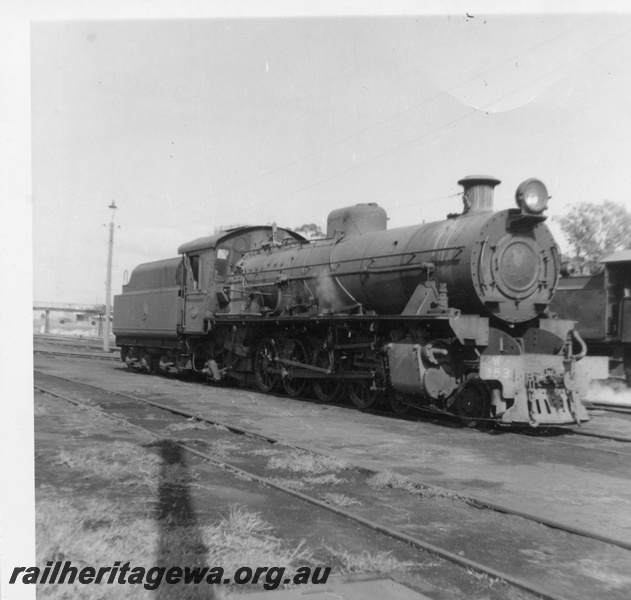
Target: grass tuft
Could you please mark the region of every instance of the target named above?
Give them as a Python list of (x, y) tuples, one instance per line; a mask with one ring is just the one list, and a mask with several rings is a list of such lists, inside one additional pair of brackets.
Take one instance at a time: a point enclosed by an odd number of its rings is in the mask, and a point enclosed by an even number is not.
[(44, 563), (48, 560), (70, 560), (78, 565), (110, 565), (116, 560), (130, 560), (139, 565), (152, 563), (154, 559), (152, 550), (156, 545), (157, 533), (154, 520), (148, 519), (137, 519), (130, 523), (124, 509), (118, 504), (105, 499), (81, 501), (77, 499), (72, 500), (39, 498), (37, 502), (36, 521), (38, 563)]
[(270, 480), (271, 482), (286, 488), (296, 490), (303, 490), (308, 487), (306, 483), (302, 480), (298, 479), (276, 478), (271, 478)]
[(325, 493), (322, 497), (323, 500), (329, 504), (340, 507), (357, 506), (362, 504), (360, 500), (342, 494), (334, 493)]
[(170, 486), (179, 487), (186, 486), (199, 478), (198, 474), (191, 473), (185, 466), (180, 463), (175, 463), (173, 464), (163, 465), (160, 471), (159, 482), (161, 486)]
[[(39, 497), (37, 503), (37, 564), (42, 565), (51, 560), (70, 561), (78, 568), (95, 565), (110, 566), (116, 561), (130, 562), (132, 567), (161, 565), (222, 566), (228, 574), (243, 565), (272, 565), (286, 568), (289, 575), (297, 568), (313, 562), (312, 554), (305, 546), (304, 541), (289, 543), (274, 536), (272, 526), (261, 518), (259, 514), (238, 506), (231, 507), (227, 516), (215, 524), (205, 525), (170, 514), (163, 518), (135, 518), (124, 503), (105, 500), (89, 500)], [(147, 599), (153, 598), (158, 594), (144, 590), (138, 586), (102, 585), (81, 586), (62, 584), (38, 585), (37, 598), (59, 598), (96, 600), (125, 597)], [(159, 597), (174, 600), (190, 598), (207, 600), (223, 596), (220, 588), (168, 585), (163, 582), (159, 589)]]
[(301, 451), (294, 451), (289, 454), (280, 456), (275, 456), (270, 459), (268, 463), (268, 468), (272, 469), (287, 470), (295, 472), (318, 474), (329, 471), (334, 472), (338, 472), (348, 468), (348, 462), (340, 458), (314, 454)]
[(411, 481), (403, 476), (390, 470), (387, 470), (374, 474), (367, 479), (367, 484), (374, 489), (380, 490), (388, 488), (393, 489), (399, 489), (420, 496), (429, 498), (436, 496), (436, 492), (430, 489), (421, 487), (416, 485)]
[(239, 450), (239, 446), (227, 440), (218, 440), (209, 444), (209, 448), (216, 454), (221, 457), (229, 456), (231, 452), (235, 452)]
[(372, 554), (366, 551), (359, 554), (348, 552), (339, 548), (335, 548), (325, 545), (325, 549), (338, 559), (342, 564), (342, 571), (348, 573), (376, 572), (381, 573), (388, 573), (394, 571), (403, 571), (418, 567), (419, 564), (409, 561), (400, 561), (391, 555), (390, 551)]
[(486, 573), (479, 572), (469, 568), (467, 570), (468, 574), (478, 580), (488, 585), (491, 587), (499, 581), (499, 579), (490, 575)]
[(282, 452), (282, 451), (276, 449), (270, 448), (264, 448), (260, 449), (255, 449), (249, 453), (255, 456), (276, 456), (283, 453)]
[(322, 475), (307, 477), (303, 478), (303, 481), (309, 485), (336, 485), (345, 481), (344, 479), (337, 477), (334, 473)]
[[(71, 450), (61, 449), (53, 463), (86, 472), (86, 475), (101, 477), (110, 481), (115, 480), (119, 483), (132, 484), (148, 484), (156, 477), (159, 470), (160, 460), (157, 456), (142, 449), (138, 446), (127, 442), (117, 442), (113, 444), (99, 444), (94, 446)], [(134, 469), (130, 469), (130, 465), (134, 465)]]
[(165, 430), (174, 432), (192, 429), (195, 430), (209, 430), (211, 427), (207, 423), (200, 421), (196, 419), (187, 419), (186, 423), (173, 423), (164, 428)]
[(259, 513), (251, 512), (242, 507), (231, 507), (228, 516), (214, 526), (204, 527), (203, 532), (203, 540), (208, 550), (207, 558), (208, 564), (221, 564), (226, 571), (235, 570), (240, 566), (247, 565), (271, 565), (285, 567), (290, 573), (296, 568), (312, 561), (312, 553), (305, 547), (304, 540), (290, 548), (281, 540), (272, 535), (272, 527), (260, 517)]

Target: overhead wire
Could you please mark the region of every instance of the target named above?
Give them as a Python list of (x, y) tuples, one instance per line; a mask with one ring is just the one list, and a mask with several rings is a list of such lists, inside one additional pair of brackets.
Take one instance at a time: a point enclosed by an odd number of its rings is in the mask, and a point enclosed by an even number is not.
[[(400, 150), (463, 120), (475, 113), (480, 112), (476, 107), (461, 116), (407, 141), (378, 155), (364, 161), (331, 176), (322, 178), (317, 181), (282, 195), (264, 199), (248, 205), (247, 209), (253, 208), (261, 203), (280, 202), (291, 196), (342, 176), (365, 166), (388, 155)], [(499, 100), (515, 93), (550, 75), (567, 67), (581, 58), (630, 33), (631, 29), (627, 29), (621, 33), (612, 37), (582, 53), (578, 56), (547, 72), (498, 97), (485, 105), (489, 107)], [(433, 198), (424, 202), (434, 201)]]
[[(264, 199), (255, 203), (247, 205), (247, 209), (253, 208), (259, 204), (272, 202), (277, 203), (291, 196), (342, 176), (348, 173), (363, 167), (392, 153), (400, 150), (448, 127), (463, 120), (473, 114), (481, 110), (474, 108), (461, 116), (409, 140), (404, 143), (399, 145), (380, 154), (333, 175), (319, 180), (312, 183), (282, 195)], [(484, 106), (489, 106), (501, 99), (525, 88), (542, 79), (543, 79), (575, 62), (589, 53), (596, 50), (629, 33), (631, 29), (628, 29), (623, 32), (613, 37), (583, 53), (571, 60), (531, 80), (488, 103)]]
[(491, 102), (484, 105), (489, 108), (494, 103), (507, 97), (531, 85), (535, 82), (545, 78), (565, 68), (589, 54), (596, 51), (605, 46), (627, 35), (631, 32), (631, 28), (629, 28), (620, 33), (589, 49), (570, 60), (532, 80), (529, 81), (515, 89), (512, 90), (498, 97)]
[[(215, 198), (229, 192), (246, 186), (256, 181), (292, 167), (366, 133), (389, 123), (410, 112), (430, 103), (440, 97), (448, 94), (498, 68), (510, 63), (536, 49), (576, 29), (580, 28), (587, 19), (584, 19), (578, 24), (568, 28), (543, 41), (484, 70), (422, 101), (412, 105), (369, 126), (363, 128), (353, 133), (328, 144), (310, 153), (284, 164), (213, 193), (206, 194), (202, 197), (180, 204), (178, 208), (184, 208), (211, 198)], [(291, 193), (298, 193), (329, 180), (324, 179), (309, 186), (296, 190)], [(371, 163), (373, 159), (350, 168), (347, 172), (351, 172), (360, 166)], [(261, 202), (274, 201), (275, 198), (259, 201)], [(217, 216), (225, 216), (233, 213), (229, 212)], [(333, 179), (345, 172), (330, 178)], [(172, 209), (168, 208), (157, 213)], [(466, 115), (471, 114), (476, 111), (471, 111)]]
[[(443, 95), (448, 94), (496, 69), (517, 59), (537, 49), (582, 26), (585, 20), (579, 23), (495, 65), (433, 96), (385, 118), (380, 121), (333, 142), (291, 162), (250, 178), (233, 186), (228, 187), (202, 199), (198, 199), (182, 204), (179, 208), (195, 204), (210, 197), (214, 198), (296, 165), (348, 141), (393, 121), (404, 115), (425, 105)], [(240, 212), (254, 208), (265, 203), (279, 203), (290, 197), (336, 179), (372, 163), (453, 125), (480, 111), (480, 109), (473, 108), (462, 115), (410, 139), (405, 142), (343, 170), (280, 195), (258, 199), (239, 209)], [(565, 68), (587, 55), (628, 34), (631, 29), (626, 30), (589, 49), (563, 64), (532, 79), (485, 104), (484, 107), (489, 107), (500, 100), (517, 92)], [(219, 218), (234, 214), (234, 210), (221, 213), (216, 213), (214, 217)], [(429, 199), (415, 204), (434, 201), (459, 195), (454, 194), (445, 197)]]

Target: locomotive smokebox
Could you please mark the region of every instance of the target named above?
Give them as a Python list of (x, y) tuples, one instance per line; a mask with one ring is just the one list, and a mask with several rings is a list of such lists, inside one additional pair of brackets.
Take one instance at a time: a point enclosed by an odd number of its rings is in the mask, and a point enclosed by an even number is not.
[(468, 176), (458, 181), (459, 184), (463, 186), (464, 190), (463, 196), (464, 208), (464, 213), (489, 212), (493, 211), (493, 205), (494, 187), (502, 182), (494, 177), (482, 175), (476, 175), (474, 176)]

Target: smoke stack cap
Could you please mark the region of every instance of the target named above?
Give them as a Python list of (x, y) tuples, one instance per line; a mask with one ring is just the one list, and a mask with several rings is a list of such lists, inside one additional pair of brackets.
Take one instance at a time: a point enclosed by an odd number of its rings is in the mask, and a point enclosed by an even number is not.
[(493, 203), (494, 187), (502, 182), (494, 177), (483, 175), (472, 175), (459, 180), (458, 183), (464, 187), (463, 200), (465, 206), (464, 213), (473, 212), (485, 212), (493, 210)]

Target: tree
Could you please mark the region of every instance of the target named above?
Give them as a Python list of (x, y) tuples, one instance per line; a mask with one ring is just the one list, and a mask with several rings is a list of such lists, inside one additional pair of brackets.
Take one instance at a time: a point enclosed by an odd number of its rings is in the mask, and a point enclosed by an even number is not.
[(602, 270), (601, 259), (624, 247), (630, 241), (631, 231), (631, 214), (627, 212), (624, 206), (611, 201), (606, 200), (601, 203), (582, 202), (576, 205), (564, 216), (553, 217), (558, 222), (571, 250), (571, 260), (575, 265), (578, 271), (583, 274), (595, 274)]
[(299, 233), (309, 240), (316, 239), (321, 239), (325, 237), (321, 227), (316, 224), (312, 223), (310, 224), (304, 224), (294, 229), (295, 232)]

